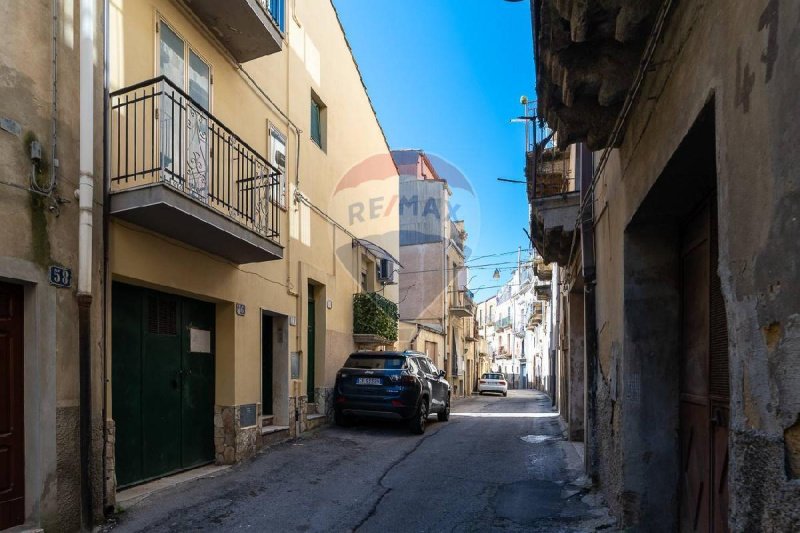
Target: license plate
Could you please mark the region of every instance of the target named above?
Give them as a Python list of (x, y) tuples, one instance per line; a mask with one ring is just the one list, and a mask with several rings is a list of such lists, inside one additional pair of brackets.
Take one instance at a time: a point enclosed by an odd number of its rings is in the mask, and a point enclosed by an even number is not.
[(382, 378), (366, 377), (357, 377), (356, 380), (356, 384), (361, 385), (382, 385)]

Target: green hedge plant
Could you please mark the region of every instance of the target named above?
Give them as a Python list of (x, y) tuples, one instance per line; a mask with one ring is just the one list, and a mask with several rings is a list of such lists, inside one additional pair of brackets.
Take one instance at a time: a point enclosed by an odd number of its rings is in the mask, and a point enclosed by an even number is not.
[(354, 295), (353, 308), (354, 315), (353, 334), (368, 334), (380, 336), (390, 341), (396, 341), (398, 337), (398, 324), (399, 314), (397, 304), (376, 293), (359, 293)]

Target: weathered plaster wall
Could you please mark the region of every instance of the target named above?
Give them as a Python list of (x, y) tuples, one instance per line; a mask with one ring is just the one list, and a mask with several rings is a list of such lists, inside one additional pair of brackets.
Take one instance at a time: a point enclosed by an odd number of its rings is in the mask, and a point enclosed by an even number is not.
[(584, 298), (582, 292), (571, 291), (568, 296), (568, 309), (569, 337), (568, 341), (569, 359), (569, 404), (568, 431), (570, 440), (579, 441), (584, 441), (584, 398), (585, 394), (584, 375), (584, 309)]
[[(25, 285), (25, 384), (25, 510), (27, 524), (64, 532), (80, 524), (80, 490), (79, 435), (80, 403), (78, 341), (78, 308), (75, 293), (78, 271), (78, 203), (73, 194), (78, 182), (78, 126), (81, 121), (78, 104), (79, 16), (75, 2), (55, 1), (55, 22), (53, 1), (38, 0), (33, 2), (5, 2), (0, 5), (0, 18), (4, 29), (0, 34), (0, 118), (12, 121), (20, 130), (0, 132), (0, 280)], [(102, 472), (103, 457), (102, 416), (102, 259), (102, 182), (97, 178), (94, 189), (93, 300), (91, 308), (92, 396), (92, 454), (90, 472), (95, 517), (102, 516), (103, 503)], [(95, 70), (94, 177), (102, 176), (102, 69)], [(56, 173), (56, 187), (48, 197), (30, 192), (32, 168), (30, 145), (35, 140), (41, 144), (42, 159), (35, 172), (36, 183), (45, 186)], [(52, 264), (72, 268), (72, 287), (58, 290), (48, 284), (47, 270)], [(96, 57), (103, 57), (102, 0), (97, 0)], [(55, 77), (57, 84), (57, 111), (53, 117), (53, 35), (58, 55)], [(58, 166), (53, 165), (53, 118), (56, 128)]]
[[(795, 169), (800, 168), (800, 153), (795, 149), (800, 136), (800, 102), (795, 94), (800, 80), (800, 4), (786, 0), (765, 0), (732, 3), (719, 0), (703, 3), (680, 3), (675, 6), (627, 128), (622, 146), (614, 153), (596, 189), (595, 220), (597, 242), (599, 363), (597, 438), (599, 450), (598, 477), (613, 510), (631, 524), (650, 519), (647, 502), (663, 489), (648, 481), (647, 457), (635, 453), (651, 439), (628, 431), (629, 424), (645, 414), (647, 404), (634, 402), (626, 395), (643, 345), (632, 342), (638, 335), (627, 318), (631, 284), (625, 278), (630, 250), (625, 249), (625, 230), (704, 106), (711, 101), (715, 112), (717, 184), (719, 212), (719, 266), (729, 326), (731, 393), (730, 523), (734, 530), (790, 530), (800, 528), (800, 490), (793, 467), (798, 454), (795, 425), (800, 413), (800, 359), (797, 303), (800, 299), (797, 258), (800, 254), (800, 183)], [(640, 391), (647, 391), (642, 373)], [(647, 428), (661, 426), (652, 421)]]

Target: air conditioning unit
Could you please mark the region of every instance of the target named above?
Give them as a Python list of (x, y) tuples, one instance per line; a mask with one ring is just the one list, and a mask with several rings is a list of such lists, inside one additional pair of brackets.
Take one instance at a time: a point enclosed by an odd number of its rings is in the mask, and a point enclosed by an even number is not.
[(377, 277), (379, 282), (385, 285), (391, 284), (395, 284), (394, 278), (395, 268), (395, 262), (389, 259), (384, 258), (380, 260), (378, 268)]

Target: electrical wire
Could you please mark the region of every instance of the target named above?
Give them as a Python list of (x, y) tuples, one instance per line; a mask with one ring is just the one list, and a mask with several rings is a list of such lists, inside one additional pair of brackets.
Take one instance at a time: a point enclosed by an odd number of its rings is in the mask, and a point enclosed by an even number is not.
[(506, 255), (509, 255), (520, 252), (527, 253), (532, 251), (532, 248), (522, 248), (524, 249), (519, 249), (506, 252), (502, 252), (493, 254), (489, 254), (472, 258), (464, 262), (466, 263), (492, 257), (498, 257)]
[[(533, 264), (529, 261), (518, 263), (514, 261), (512, 262), (507, 262), (495, 263), (471, 266), (467, 265), (455, 268), (438, 269), (429, 269), (414, 271), (401, 270), (402, 274), (411, 274), (435, 272), (446, 272), (466, 270), (475, 270), (495, 268), (499, 270), (513, 270), (517, 269), (517, 265), (524, 267)], [(513, 266), (502, 266), (504, 265), (515, 265)]]

